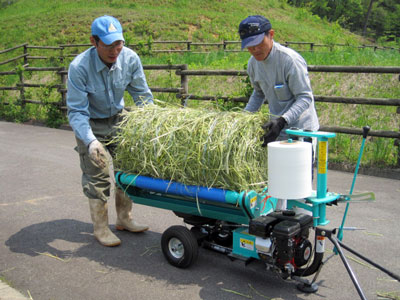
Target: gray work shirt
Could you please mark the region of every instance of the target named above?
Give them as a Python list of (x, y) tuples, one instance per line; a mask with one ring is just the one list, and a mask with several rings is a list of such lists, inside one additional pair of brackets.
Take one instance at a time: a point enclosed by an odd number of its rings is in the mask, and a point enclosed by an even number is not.
[(314, 104), (314, 100), (305, 60), (296, 52), (289, 48), (285, 47), (274, 41), (271, 51), (266, 59), (262, 61), (257, 61), (253, 56), (249, 59), (247, 71), (254, 90), (244, 110), (252, 112), (258, 111), (264, 102), (268, 102), (270, 113), (275, 116), (270, 117), (275, 118), (282, 116), (288, 124), (285, 128), (294, 127), (315, 131), (319, 129), (319, 123)]

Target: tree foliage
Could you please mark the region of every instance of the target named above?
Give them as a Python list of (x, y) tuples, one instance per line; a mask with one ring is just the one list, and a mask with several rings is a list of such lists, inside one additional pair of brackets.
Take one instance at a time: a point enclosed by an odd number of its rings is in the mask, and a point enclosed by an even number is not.
[[(362, 33), (366, 22), (366, 36), (378, 39), (382, 39), (386, 41), (394, 41), (400, 44), (400, 0), (287, 0), (288, 3), (297, 7), (303, 7), (307, 8), (314, 14), (331, 22), (337, 22), (343, 27), (357, 33)], [(368, 10), (371, 4), (371, 11), (368, 15)]]

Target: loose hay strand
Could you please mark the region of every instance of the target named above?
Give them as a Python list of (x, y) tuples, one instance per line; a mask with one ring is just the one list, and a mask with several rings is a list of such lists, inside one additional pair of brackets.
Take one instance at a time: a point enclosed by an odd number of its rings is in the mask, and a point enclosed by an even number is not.
[(250, 288), (252, 290), (259, 296), (266, 299), (270, 300), (274, 300), (273, 299), (264, 295), (259, 292), (249, 283), (248, 284), (248, 285)]
[(239, 191), (261, 188), (256, 185), (260, 182), (267, 182), (267, 148), (262, 148), (259, 139), (262, 133), (261, 125), (265, 119), (261, 113), (231, 112), (212, 111), (203, 109), (181, 108), (170, 106), (148, 105), (143, 107), (134, 107), (125, 117), (119, 126), (118, 134), (112, 141), (116, 146), (114, 164), (117, 169), (125, 172), (179, 182), (188, 185), (201, 185), (209, 187), (215, 187)]
[(385, 299), (396, 300), (400, 300), (400, 292), (396, 291), (392, 292), (387, 292), (377, 291), (378, 300), (379, 299)]
[(33, 300), (32, 296), (29, 290), (27, 290), (28, 295), (30, 300)]
[(37, 252), (35, 250), (35, 253), (37, 253), (37, 254), (46, 256), (59, 260), (63, 262), (67, 262), (72, 258), (64, 259), (59, 257), (55, 255), (53, 255), (47, 252)]
[(221, 288), (221, 290), (237, 295), (250, 299), (254, 298), (250, 295), (244, 294), (236, 291), (223, 288)]

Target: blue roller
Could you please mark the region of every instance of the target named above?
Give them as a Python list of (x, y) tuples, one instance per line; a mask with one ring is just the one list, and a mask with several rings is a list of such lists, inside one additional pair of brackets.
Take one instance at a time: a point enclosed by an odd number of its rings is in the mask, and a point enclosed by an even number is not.
[(160, 193), (176, 195), (208, 200), (214, 202), (227, 203), (236, 205), (241, 196), (238, 192), (216, 188), (210, 188), (194, 185), (186, 185), (179, 183), (161, 179), (138, 175), (121, 173), (123, 172), (119, 172), (115, 175), (118, 182), (125, 185), (135, 186), (139, 188)]

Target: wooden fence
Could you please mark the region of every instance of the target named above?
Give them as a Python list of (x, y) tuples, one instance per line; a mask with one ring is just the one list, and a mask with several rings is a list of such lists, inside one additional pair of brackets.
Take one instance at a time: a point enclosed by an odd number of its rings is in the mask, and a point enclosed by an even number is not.
[[(27, 44), (23, 44), (6, 50), (0, 51), (0, 55), (23, 47), (23, 54), (4, 61), (0, 62), (0, 66), (6, 64), (16, 61), (23, 60), (23, 72), (14, 70), (4, 72), (0, 72), (0, 76), (13, 75), (19, 75), (19, 82), (14, 86), (0, 86), (0, 90), (12, 90), (19, 91), (19, 104), (24, 105), (27, 103), (40, 104), (44, 105), (44, 101), (37, 99), (27, 99), (25, 96), (25, 88), (38, 88), (47, 85), (41, 84), (26, 83), (24, 79), (24, 71), (35, 72), (55, 72), (60, 78), (59, 83), (48, 87), (56, 90), (60, 93), (60, 101), (53, 103), (62, 110), (66, 111), (66, 94), (67, 70), (63, 67), (29, 67), (29, 61), (37, 59), (47, 59), (50, 57), (40, 56), (30, 56), (27, 49), (38, 49), (57, 50), (61, 52), (57, 58), (60, 62), (64, 62), (65, 58), (74, 56), (77, 54), (63, 54), (64, 48), (71, 47), (91, 46), (89, 45), (63, 45), (59, 47), (33, 46)], [(208, 95), (194, 95), (189, 93), (189, 76), (248, 76), (245, 70), (189, 70), (186, 64), (179, 65), (143, 65), (144, 70), (175, 70), (175, 74), (180, 77), (180, 85), (176, 87), (155, 87), (149, 86), (152, 92), (175, 94), (177, 98), (180, 98), (183, 105), (191, 100), (201, 100), (205, 101), (218, 99), (236, 102), (248, 102), (248, 97), (239, 97)], [(376, 98), (365, 98), (343, 97), (315, 95), (315, 102), (322, 102), (350, 104), (392, 106), (398, 107), (396, 113), (400, 115), (400, 99)], [(364, 73), (389, 74), (400, 74), (400, 67), (378, 67), (356, 66), (315, 66), (311, 65), (307, 68), (311, 72)], [(396, 146), (400, 147), (400, 131), (395, 131), (371, 130), (369, 134), (371, 136), (386, 138), (393, 138)], [(362, 129), (321, 125), (321, 130), (332, 132), (356, 135), (362, 135)], [(400, 167), (400, 149), (398, 150), (397, 166)], [(0, 98), (0, 104), (7, 104), (7, 102)]]
[[(147, 50), (152, 53), (175, 52), (184, 52), (205, 53), (208, 51), (201, 51), (201, 47), (206, 47), (221, 51), (228, 52), (241, 52), (241, 41), (223, 41), (215, 43), (203, 43), (188, 41), (153, 41), (146, 44)], [(322, 44), (311, 42), (305, 42), (285, 41), (280, 43), (287, 47), (295, 48), (300, 51), (301, 50), (314, 51), (317, 49), (327, 49), (330, 51), (338, 47), (363, 49), (364, 48), (370, 48), (375, 51), (380, 50), (395, 50), (400, 52), (400, 48), (389, 47), (385, 47), (374, 45), (364, 45), (356, 46), (344, 44)], [(177, 47), (170, 49), (155, 49), (156, 45), (168, 45), (176, 45)], [(137, 48), (137, 45), (130, 45), (133, 49)]]

